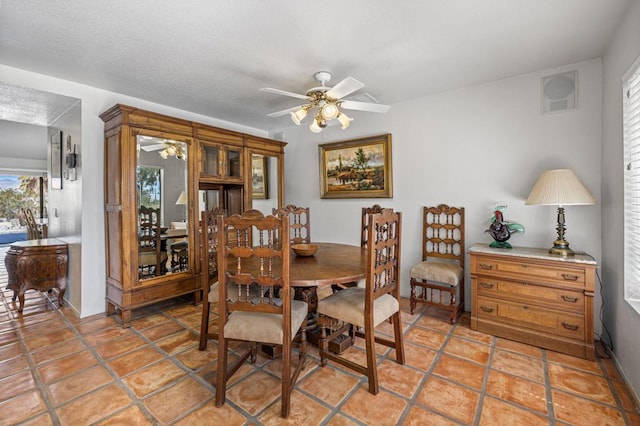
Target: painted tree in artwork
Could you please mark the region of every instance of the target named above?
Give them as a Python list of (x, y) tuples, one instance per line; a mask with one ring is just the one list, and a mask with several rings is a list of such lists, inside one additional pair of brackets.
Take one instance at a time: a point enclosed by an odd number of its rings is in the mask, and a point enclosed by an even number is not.
[(367, 155), (362, 147), (359, 147), (355, 153), (354, 168), (359, 169), (361, 178), (364, 178), (364, 173), (370, 159), (368, 155)]

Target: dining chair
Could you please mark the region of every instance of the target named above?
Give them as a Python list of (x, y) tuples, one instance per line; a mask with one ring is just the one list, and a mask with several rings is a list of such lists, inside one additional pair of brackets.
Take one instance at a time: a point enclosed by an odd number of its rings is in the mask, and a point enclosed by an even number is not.
[[(368, 226), (369, 214), (376, 213), (380, 213), (388, 208), (382, 208), (379, 204), (375, 204), (370, 207), (362, 207), (361, 222), (361, 226), (360, 230), (361, 234), (361, 248), (367, 248), (368, 232)], [(352, 282), (339, 284), (332, 284), (331, 288), (333, 292), (341, 290), (345, 288), (353, 287), (355, 286), (364, 287), (365, 283), (364, 279), (356, 282)], [(393, 211), (390, 207), (388, 210)]]
[[(256, 361), (258, 343), (282, 346), (281, 401), (281, 417), (289, 417), (291, 393), (299, 375), (306, 362), (306, 319), (308, 311), (307, 303), (287, 297), (275, 298), (277, 288), (285, 295), (290, 294), (290, 246), (288, 217), (265, 216), (257, 210), (249, 210), (240, 215), (225, 217), (220, 216), (220, 228), (218, 233), (219, 309), (218, 348), (216, 391), (216, 407), (222, 406), (225, 401), (228, 381), (248, 358), (252, 363)], [(229, 340), (248, 342), (250, 347), (229, 365)], [(297, 365), (292, 364), (292, 350), (297, 333), (299, 333), (297, 344), (299, 355)], [(250, 286), (255, 283), (259, 288), (259, 294), (256, 298), (251, 295)], [(229, 286), (237, 297), (227, 297)], [(234, 353), (238, 354), (241, 348), (234, 348)]]
[(162, 243), (161, 239), (162, 229), (160, 221), (160, 209), (155, 209), (145, 206), (141, 206), (139, 210), (138, 251), (138, 269), (140, 278), (144, 278), (163, 275), (166, 271), (167, 252), (162, 250)]
[(451, 207), (445, 204), (441, 204), (435, 207), (423, 207), (422, 248), (422, 261), (410, 269), (410, 310), (413, 315), (417, 302), (449, 311), (450, 321), (453, 325), (464, 310), (465, 225), (465, 207)]
[(311, 243), (310, 232), (310, 209), (307, 207), (298, 207), (292, 204), (290, 204), (283, 208), (272, 209), (272, 215), (280, 217), (285, 215), (289, 217), (290, 237), (291, 244)]
[[(368, 218), (366, 288), (350, 287), (337, 292), (318, 302), (319, 321), (321, 328), (321, 337), (319, 343), (319, 350), (322, 367), (326, 366), (327, 360), (331, 360), (368, 377), (369, 392), (375, 395), (379, 392), (375, 342), (395, 349), (396, 363), (404, 364), (405, 360), (400, 311), (399, 278), (401, 242), (401, 213), (387, 209), (379, 213), (370, 213)], [(328, 342), (346, 333), (365, 338), (366, 366), (356, 363), (346, 357), (328, 351)], [(375, 327), (389, 318), (392, 320), (394, 335), (393, 339), (375, 333)]]
[(226, 210), (217, 208), (201, 212), (201, 235), (202, 241), (200, 246), (201, 250), (200, 254), (202, 289), (203, 293), (202, 312), (199, 342), (199, 350), (206, 350), (208, 339), (217, 339), (218, 335), (217, 324), (210, 324), (210, 313), (212, 304), (217, 304), (218, 300), (218, 269), (217, 265), (218, 239), (218, 232), (220, 228), (220, 216), (226, 216)]

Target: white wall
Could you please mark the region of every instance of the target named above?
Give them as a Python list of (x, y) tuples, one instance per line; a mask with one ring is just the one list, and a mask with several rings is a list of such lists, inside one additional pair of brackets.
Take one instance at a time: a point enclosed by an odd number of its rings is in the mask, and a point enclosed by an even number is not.
[(0, 120), (0, 147), (2, 150), (0, 157), (0, 171), (10, 174), (14, 173), (17, 174), (27, 173), (40, 175), (47, 170), (47, 152), (45, 148), (47, 139), (47, 128), (43, 126), (32, 125), (2, 120)]
[[(82, 303), (82, 218), (83, 202), (82, 198), (83, 178), (82, 161), (77, 169), (77, 180), (62, 179), (62, 189), (53, 189), (49, 178), (47, 203), (48, 219), (48, 234), (50, 238), (56, 238), (68, 243), (68, 284), (65, 296), (72, 308), (79, 314)], [(49, 161), (46, 163), (51, 164), (51, 146), (48, 142), (56, 132), (62, 132), (61, 150), (63, 163), (62, 170), (66, 169), (65, 161), (67, 141), (70, 136), (71, 150), (76, 144), (76, 152), (82, 160), (81, 115), (81, 106), (79, 101), (53, 122), (48, 128), (47, 149)], [(52, 168), (49, 166), (49, 174)]]
[[(516, 77), (392, 105), (390, 112), (384, 115), (369, 113), (358, 116), (346, 130), (331, 126), (319, 134), (312, 134), (306, 125), (284, 129), (286, 176), (286, 202), (311, 208), (312, 240), (359, 244), (361, 207), (377, 204), (403, 212), (402, 279), (401, 294), (409, 296), (409, 270), (421, 257), (421, 207), (444, 203), (466, 207), (466, 235), (467, 247), (477, 242), (492, 242), (486, 233), (494, 206), (501, 204), (509, 205), (504, 218), (525, 225), (526, 233), (512, 236), (510, 242), (516, 246), (550, 247), (556, 237), (556, 208), (544, 206), (525, 206), (524, 202), (537, 178), (543, 170), (555, 168), (572, 168), (600, 203), (601, 61), (594, 60), (587, 62)], [(318, 144), (391, 132), (393, 140), (393, 179), (394, 197), (390, 199), (320, 199)], [(569, 70), (579, 70), (579, 107), (575, 110), (546, 115), (540, 114), (540, 77)], [(600, 261), (600, 205), (592, 206), (570, 206), (566, 208), (567, 238), (574, 250), (586, 251)], [(466, 285), (466, 309), (470, 310), (470, 278), (467, 270)], [(598, 289), (594, 312), (599, 312), (600, 299)], [(600, 320), (595, 318), (595, 329), (600, 332)]]
[(104, 124), (99, 115), (118, 102), (164, 114), (264, 137), (266, 133), (260, 130), (192, 113), (103, 90), (6, 66), (0, 65), (0, 74), (4, 83), (60, 94), (80, 99), (82, 123), (81, 131), (82, 145), (82, 154), (80, 159), (82, 171), (81, 255), (81, 306), (73, 306), (83, 317), (105, 312), (105, 281), (103, 172)]
[(604, 232), (602, 242), (603, 259), (602, 264), (603, 291), (605, 303), (604, 321), (611, 334), (617, 365), (637, 395), (640, 395), (640, 332), (640, 315), (624, 299), (624, 232), (623, 221), (624, 217), (623, 176), (622, 77), (640, 54), (640, 1), (633, 1), (603, 59), (603, 132), (602, 155), (602, 227)]

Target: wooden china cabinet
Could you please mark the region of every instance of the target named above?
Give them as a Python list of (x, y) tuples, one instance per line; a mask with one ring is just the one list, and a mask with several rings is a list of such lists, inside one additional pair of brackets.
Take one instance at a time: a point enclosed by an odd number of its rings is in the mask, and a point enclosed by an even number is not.
[[(232, 131), (139, 109), (134, 107), (117, 104), (99, 116), (105, 121), (105, 190), (106, 292), (106, 314), (120, 314), (123, 327), (131, 326), (132, 310), (181, 295), (193, 295), (197, 303), (201, 295), (201, 271), (198, 247), (201, 243), (199, 219), (202, 211), (218, 207), (225, 209), (230, 214), (240, 213), (249, 208), (258, 208), (270, 214), (272, 207), (281, 207), (284, 203), (284, 148), (286, 143)], [(155, 210), (159, 219), (158, 259), (149, 260), (149, 250), (139, 253), (141, 218), (139, 211), (142, 206)], [(269, 168), (261, 171), (264, 181), (259, 182), (270, 189), (270, 196), (253, 203), (253, 190), (256, 177), (251, 165), (254, 156), (261, 156)], [(174, 248), (180, 246), (181, 262), (171, 262)]]

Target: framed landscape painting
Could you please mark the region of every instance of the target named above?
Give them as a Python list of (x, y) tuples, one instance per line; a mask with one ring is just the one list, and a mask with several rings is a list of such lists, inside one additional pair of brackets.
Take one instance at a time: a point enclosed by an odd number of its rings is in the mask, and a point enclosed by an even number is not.
[(264, 155), (252, 154), (251, 168), (252, 172), (252, 199), (268, 199), (267, 159)]
[(324, 144), (319, 144), (321, 198), (392, 198), (392, 164), (391, 133), (358, 139)]

